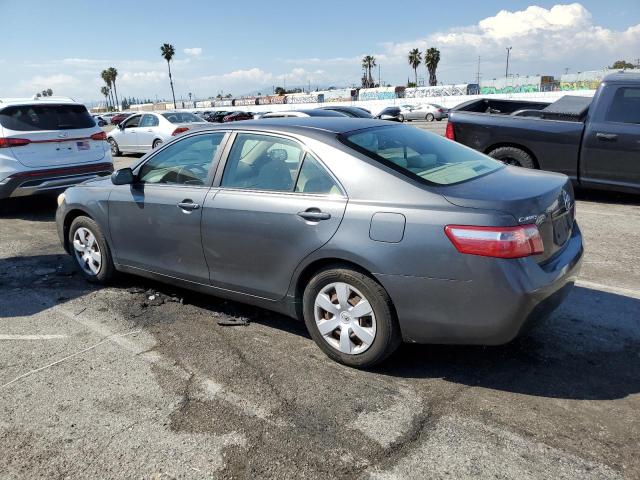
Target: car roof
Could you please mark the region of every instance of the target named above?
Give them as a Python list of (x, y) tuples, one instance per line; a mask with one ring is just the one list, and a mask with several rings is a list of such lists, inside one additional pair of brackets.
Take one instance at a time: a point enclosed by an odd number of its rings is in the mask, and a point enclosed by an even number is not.
[(603, 78), (603, 82), (626, 82), (631, 81), (636, 82), (640, 81), (640, 73), (629, 71), (621, 71), (613, 73), (607, 75)]
[(50, 97), (10, 98), (0, 98), (0, 109), (1, 109), (7, 106), (24, 105), (57, 105), (62, 104), (85, 105), (69, 97), (55, 96)]

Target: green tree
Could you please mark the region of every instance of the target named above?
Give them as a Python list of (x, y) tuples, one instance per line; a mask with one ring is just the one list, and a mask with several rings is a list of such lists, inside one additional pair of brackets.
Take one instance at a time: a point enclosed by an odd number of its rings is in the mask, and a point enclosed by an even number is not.
[(286, 94), (286, 90), (282, 87), (278, 86), (279, 87), (275, 87), (275, 94), (279, 96), (282, 96)]
[(418, 48), (414, 48), (409, 52), (408, 56), (408, 60), (409, 64), (414, 71), (414, 75), (415, 81), (414, 83), (416, 87), (418, 83), (417, 78), (417, 70), (418, 66), (422, 63), (422, 56)]
[(173, 45), (166, 43), (160, 47), (162, 57), (167, 61), (169, 77), (173, 100), (174, 108), (177, 108), (176, 103), (174, 89), (171, 72), (170, 63), (173, 58), (175, 54), (175, 49)]
[(108, 109), (110, 108), (109, 101), (109, 88), (106, 86), (102, 86), (100, 90), (101, 94), (105, 97), (106, 107)]
[(440, 59), (440, 51), (436, 48), (432, 47), (425, 51), (424, 60), (427, 69), (429, 73), (429, 85), (433, 86), (437, 85), (437, 81), (436, 72)]
[(101, 77), (105, 83), (109, 91), (110, 102), (112, 106), (115, 105), (113, 96), (112, 87), (111, 76), (107, 68), (101, 72)]
[(110, 79), (113, 87), (115, 98), (115, 105), (119, 105), (118, 97), (117, 94), (116, 81), (118, 74), (118, 73), (117, 69), (113, 67), (109, 67), (107, 70)]
[(370, 55), (365, 55), (362, 60), (362, 66), (365, 71), (363, 86), (366, 88), (371, 88), (374, 84), (372, 74), (372, 70), (376, 65), (376, 61), (375, 57)]
[(613, 63), (613, 65), (609, 68), (618, 70), (623, 69), (632, 69), (636, 68), (636, 66), (624, 60), (618, 60)]
[(45, 91), (47, 92), (47, 96), (49, 96), (49, 97), (53, 95), (53, 92), (51, 88), (49, 88)]

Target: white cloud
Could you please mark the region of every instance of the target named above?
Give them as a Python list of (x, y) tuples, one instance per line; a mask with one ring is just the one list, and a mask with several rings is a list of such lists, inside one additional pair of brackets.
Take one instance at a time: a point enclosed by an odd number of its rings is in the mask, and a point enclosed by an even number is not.
[(189, 55), (190, 56), (194, 56), (196, 57), (201, 55), (203, 50), (202, 48), (198, 47), (195, 47), (191, 48), (186, 48), (183, 50), (185, 54)]
[(157, 83), (161, 81), (165, 81), (168, 77), (167, 73), (163, 71), (152, 70), (152, 71), (123, 72), (118, 79), (119, 84), (126, 85), (142, 85), (146, 83)]
[(71, 95), (73, 89), (79, 85), (79, 80), (71, 75), (63, 74), (54, 74), (56, 75), (44, 76), (38, 75), (20, 83), (19, 88), (26, 92), (37, 92), (44, 89), (51, 88), (57, 95)]

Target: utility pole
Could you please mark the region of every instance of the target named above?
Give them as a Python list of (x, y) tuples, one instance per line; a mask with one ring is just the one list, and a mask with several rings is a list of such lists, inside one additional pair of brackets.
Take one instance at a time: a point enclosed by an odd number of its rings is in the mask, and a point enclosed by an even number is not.
[(378, 65), (378, 85), (380, 88), (381, 84), (381, 68), (379, 64)]
[(507, 54), (506, 61), (506, 70), (505, 77), (508, 78), (509, 64), (510, 50), (511, 52), (512, 47), (510, 46), (511, 47), (506, 47)]
[(476, 80), (476, 84), (480, 85), (480, 76), (481, 78), (480, 70), (481, 58), (482, 57), (478, 56), (477, 71)]
[(568, 74), (569, 68), (570, 67), (565, 67), (564, 71), (565, 69), (565, 74)]

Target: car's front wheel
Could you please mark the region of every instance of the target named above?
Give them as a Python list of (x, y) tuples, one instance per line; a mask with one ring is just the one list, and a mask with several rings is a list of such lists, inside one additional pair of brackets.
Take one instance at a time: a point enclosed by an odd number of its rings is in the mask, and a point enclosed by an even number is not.
[(94, 220), (85, 216), (79, 216), (73, 220), (69, 230), (69, 241), (70, 251), (75, 261), (76, 266), (82, 275), (89, 281), (93, 283), (106, 283), (114, 276), (115, 270), (109, 247), (99, 227)]
[(121, 155), (121, 152), (117, 143), (113, 138), (108, 138), (108, 143), (110, 144), (110, 148), (112, 156), (117, 156)]
[(305, 290), (303, 300), (304, 318), (308, 331), (321, 350), (334, 360), (352, 367), (365, 368), (378, 364), (395, 351), (401, 342), (400, 332), (391, 300), (382, 286), (365, 274), (353, 269), (336, 267), (321, 270), (310, 280)]
[(405, 117), (401, 114), (397, 117), (398, 119), (398, 121), (402, 123), (403, 122), (405, 121)]

